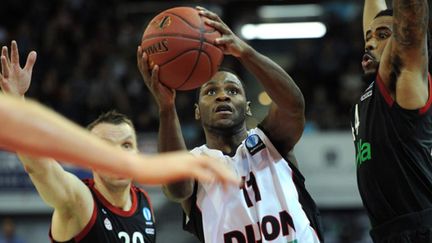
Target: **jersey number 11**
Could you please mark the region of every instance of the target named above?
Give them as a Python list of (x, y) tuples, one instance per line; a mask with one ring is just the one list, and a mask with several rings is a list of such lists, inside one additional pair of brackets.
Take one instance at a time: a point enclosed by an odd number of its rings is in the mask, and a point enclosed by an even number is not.
[[(253, 173), (251, 171), (249, 175), (249, 180), (244, 183), (243, 184), (241, 188), (242, 189), (245, 200), (248, 207), (252, 207), (253, 205), (253, 204), (250, 198), (246, 187), (252, 187), (255, 197), (255, 202), (257, 202), (261, 200), (261, 197), (259, 189), (257, 184), (256, 179)], [(245, 176), (241, 179), (245, 180)]]

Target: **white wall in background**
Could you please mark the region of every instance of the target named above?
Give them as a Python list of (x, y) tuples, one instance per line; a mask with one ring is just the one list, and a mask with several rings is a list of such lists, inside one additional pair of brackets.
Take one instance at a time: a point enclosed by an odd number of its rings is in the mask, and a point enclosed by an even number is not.
[(355, 157), (355, 153), (352, 136), (351, 132), (326, 132), (322, 133), (305, 134), (296, 146), (294, 151), (301, 171), (306, 179), (306, 186), (314, 199), (321, 208), (353, 208), (362, 207), (361, 201), (357, 187)]

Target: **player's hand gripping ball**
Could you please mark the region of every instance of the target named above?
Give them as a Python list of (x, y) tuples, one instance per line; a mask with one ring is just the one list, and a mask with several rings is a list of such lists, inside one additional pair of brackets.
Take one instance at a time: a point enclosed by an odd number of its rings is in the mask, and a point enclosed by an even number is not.
[(177, 90), (189, 90), (197, 88), (209, 80), (217, 71), (223, 59), (223, 53), (221, 49), (214, 45), (214, 40), (222, 35), (219, 32), (204, 23), (204, 17), (200, 16), (197, 9), (186, 7), (176, 7), (164, 11), (152, 19), (143, 34), (141, 46), (143, 51), (147, 54), (151, 69), (155, 65), (159, 65), (159, 80), (167, 86)]

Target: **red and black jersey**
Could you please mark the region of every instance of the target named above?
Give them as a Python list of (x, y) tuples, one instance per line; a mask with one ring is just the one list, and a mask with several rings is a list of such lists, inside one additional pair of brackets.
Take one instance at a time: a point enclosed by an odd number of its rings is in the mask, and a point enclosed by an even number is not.
[(400, 216), (432, 208), (432, 80), (429, 74), (429, 98), (426, 105), (422, 108), (417, 110), (408, 110), (401, 107), (395, 102), (379, 76), (376, 81), (369, 86), (353, 109), (351, 123), (356, 151), (356, 157), (358, 185), (361, 196), (374, 228), (388, 222), (396, 220)]
[[(77, 235), (66, 243), (94, 243), (98, 242), (111, 243), (126, 243), (130, 242), (139, 243), (155, 243), (156, 235), (155, 223), (151, 203), (146, 192), (132, 185), (131, 187), (132, 205), (130, 211), (124, 211), (111, 205), (94, 186), (94, 181), (90, 179), (84, 181), (91, 191), (94, 199), (94, 208), (92, 216), (85, 228)], [(52, 238), (50, 233), (50, 237), (53, 243), (57, 243)]]

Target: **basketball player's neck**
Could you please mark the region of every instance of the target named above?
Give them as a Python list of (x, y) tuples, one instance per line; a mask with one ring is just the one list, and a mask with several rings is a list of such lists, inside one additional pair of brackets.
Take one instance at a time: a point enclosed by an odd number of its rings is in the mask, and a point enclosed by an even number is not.
[(109, 203), (115, 207), (123, 210), (124, 211), (129, 211), (132, 205), (132, 201), (130, 193), (130, 184), (127, 186), (121, 187), (117, 187), (111, 186), (96, 176), (94, 179), (95, 181), (95, 187)]
[(206, 144), (208, 148), (220, 150), (225, 154), (233, 155), (237, 149), (237, 148), (247, 136), (247, 131), (245, 125), (236, 129), (205, 129)]

